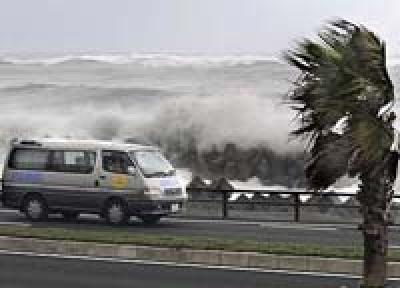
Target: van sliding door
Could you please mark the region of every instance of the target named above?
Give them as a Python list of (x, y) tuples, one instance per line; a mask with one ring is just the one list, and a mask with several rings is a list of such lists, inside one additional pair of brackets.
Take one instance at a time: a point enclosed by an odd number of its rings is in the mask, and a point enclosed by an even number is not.
[(96, 208), (95, 206), (97, 194), (99, 188), (95, 186), (95, 171), (96, 153), (92, 151), (66, 150), (52, 150), (50, 157), (50, 165), (49, 170), (52, 173), (47, 178), (46, 184), (48, 187), (49, 192), (47, 196), (50, 206), (61, 208), (84, 210), (90, 210)]

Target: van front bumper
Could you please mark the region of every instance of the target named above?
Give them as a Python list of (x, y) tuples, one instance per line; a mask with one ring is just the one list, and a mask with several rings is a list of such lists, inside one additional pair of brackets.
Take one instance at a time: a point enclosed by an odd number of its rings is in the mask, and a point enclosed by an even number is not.
[(186, 200), (159, 200), (155, 201), (128, 201), (128, 207), (129, 213), (132, 215), (165, 215), (174, 214), (183, 212), (185, 205)]

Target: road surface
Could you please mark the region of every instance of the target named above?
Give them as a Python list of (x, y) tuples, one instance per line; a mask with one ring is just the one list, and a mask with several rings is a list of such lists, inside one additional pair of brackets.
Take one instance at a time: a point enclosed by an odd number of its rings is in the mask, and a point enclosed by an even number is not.
[[(0, 254), (0, 282), (2, 288), (87, 288), (91, 287), (102, 288), (133, 288), (137, 287), (146, 288), (251, 288), (259, 287), (266, 288), (331, 288), (346, 287), (350, 288), (357, 287), (358, 279), (353, 278), (313, 275), (291, 274), (271, 272), (238, 271), (209, 268), (181, 267), (148, 264), (126, 263), (74, 259), (66, 259), (17, 255), (8, 255)], [(392, 281), (390, 287), (395, 287), (400, 283)]]
[[(114, 228), (106, 225), (102, 220), (92, 215), (84, 215), (73, 223), (64, 221), (61, 217), (54, 217), (45, 222), (37, 223), (31, 223), (27, 221), (24, 215), (12, 210), (0, 209), (0, 226), (9, 224), (28, 225), (39, 227), (58, 227), (82, 229), (109, 230), (127, 230), (133, 233), (159, 234), (168, 235), (203, 236), (216, 237), (228, 239), (246, 239), (262, 241), (294, 243), (310, 243), (328, 245), (346, 246), (351, 245), (362, 245), (362, 236), (360, 232), (354, 224), (303, 224), (284, 222), (246, 222), (215, 220), (194, 220), (178, 218), (169, 218), (163, 219), (158, 225), (147, 226), (133, 218), (129, 225)], [(400, 246), (400, 226), (391, 227), (390, 240), (390, 246)]]

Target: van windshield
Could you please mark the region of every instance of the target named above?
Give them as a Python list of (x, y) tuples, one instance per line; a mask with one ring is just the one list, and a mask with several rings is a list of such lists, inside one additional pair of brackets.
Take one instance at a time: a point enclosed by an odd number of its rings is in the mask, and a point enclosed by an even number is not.
[(156, 177), (171, 176), (175, 174), (175, 171), (172, 166), (163, 156), (160, 152), (156, 151), (146, 150), (141, 151), (133, 151), (129, 152), (130, 158), (137, 163), (139, 167), (142, 171), (145, 177)]

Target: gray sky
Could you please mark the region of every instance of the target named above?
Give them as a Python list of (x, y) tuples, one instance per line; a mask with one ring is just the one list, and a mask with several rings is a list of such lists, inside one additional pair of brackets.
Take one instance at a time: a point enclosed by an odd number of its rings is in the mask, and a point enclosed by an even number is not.
[(342, 17), (368, 26), (386, 40), (390, 54), (400, 55), (399, 19), (400, 1), (396, 0), (230, 0), (33, 0), (0, 0), (0, 52), (5, 53), (38, 52), (67, 53), (76, 52), (155, 52), (217, 54), (273, 54), (287, 48), (301, 37), (314, 35), (325, 21), (337, 17)]

